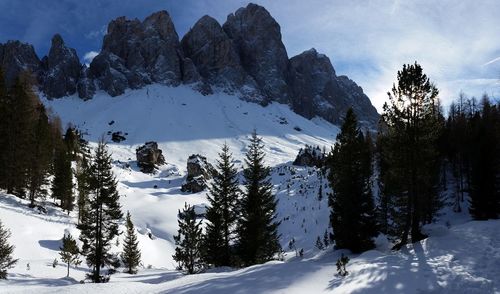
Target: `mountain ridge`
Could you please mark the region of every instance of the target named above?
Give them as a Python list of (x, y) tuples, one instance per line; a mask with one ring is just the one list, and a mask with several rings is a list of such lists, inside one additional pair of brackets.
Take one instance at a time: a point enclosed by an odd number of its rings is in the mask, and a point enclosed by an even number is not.
[(113, 97), (123, 94), (126, 89), (138, 89), (150, 84), (157, 83), (175, 87), (185, 83), (205, 95), (220, 91), (237, 96), (241, 99), (266, 105), (273, 102), (287, 104), (297, 113), (307, 118), (318, 116), (338, 125), (349, 106), (353, 108), (365, 127), (376, 128), (379, 115), (362, 89), (353, 81), (344, 76), (337, 76), (329, 58), (311, 49), (290, 58), (282, 41), (280, 26), (264, 7), (252, 3), (228, 15), (227, 20), (222, 24), (208, 15), (204, 16), (180, 39), (169, 13), (164, 10), (153, 13), (143, 20), (118, 17), (109, 23), (100, 53), (92, 60), (89, 67), (81, 64), (75, 50), (67, 46), (59, 34), (54, 35), (49, 54), (40, 60), (31, 45), (14, 40), (0, 45), (0, 65), (5, 71), (8, 85), (23, 70), (30, 70), (35, 76), (41, 91), (49, 98), (58, 98), (76, 94), (84, 100), (93, 98), (97, 90), (103, 90)]

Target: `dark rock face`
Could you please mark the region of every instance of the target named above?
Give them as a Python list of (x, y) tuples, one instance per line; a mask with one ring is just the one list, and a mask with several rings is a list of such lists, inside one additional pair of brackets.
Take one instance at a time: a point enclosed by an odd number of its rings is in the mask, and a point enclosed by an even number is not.
[(142, 146), (136, 149), (136, 153), (137, 163), (143, 173), (153, 173), (157, 165), (165, 164), (165, 159), (162, 154), (162, 150), (158, 148), (158, 144), (155, 142), (147, 142)]
[(328, 57), (318, 53), (315, 49), (311, 49), (291, 58), (290, 63), (291, 63), (290, 72), (293, 97), (291, 104), (294, 111), (308, 118), (311, 118), (317, 115), (324, 118), (329, 121), (337, 124), (341, 123), (342, 119), (348, 108), (352, 107), (357, 115), (365, 121), (365, 126), (375, 125), (378, 119), (378, 114), (367, 96), (363, 93), (362, 89), (350, 80), (343, 76), (338, 77)]
[(77, 85), (80, 75), (81, 69), (81, 65), (75, 50), (71, 48), (66, 47), (62, 38), (58, 33), (52, 39), (52, 44), (48, 56), (44, 60), (44, 68), (45, 70), (43, 86), (43, 90), (48, 97), (53, 98), (59, 98), (65, 96), (74, 94), (77, 89)]
[(42, 69), (40, 61), (34, 50), (33, 46), (19, 41), (9, 41), (2, 45), (0, 43), (0, 66), (4, 72), (6, 82), (8, 86), (12, 85), (17, 77), (24, 71), (27, 70), (31, 72), (36, 79), (40, 77)]
[(91, 64), (91, 72), (98, 81), (101, 88), (113, 96), (121, 95), (126, 88), (138, 88), (151, 83), (159, 83), (176, 86), (180, 84), (182, 76), (181, 69), (182, 58), (179, 53), (179, 39), (172, 21), (167, 11), (160, 11), (149, 16), (142, 23), (138, 20), (128, 20), (124, 17), (117, 18), (108, 25), (108, 31), (104, 39), (101, 53), (95, 57)]
[[(263, 100), (252, 77), (248, 75), (241, 65), (239, 57), (232, 42), (215, 19), (209, 16), (203, 16), (184, 37), (181, 42), (184, 55), (192, 60), (201, 76), (211, 85), (221, 88), (229, 93), (240, 92), (242, 98), (246, 100), (257, 101)], [(246, 91), (241, 90), (246, 89)]]
[(81, 70), (80, 76), (79, 80), (77, 84), (77, 89), (79, 97), (84, 100), (88, 100), (92, 98), (94, 96), (96, 89), (94, 81), (90, 76), (90, 71), (88, 67), (84, 66), (83, 66)]
[(188, 174), (185, 182), (182, 186), (180, 191), (184, 192), (197, 193), (203, 191), (206, 187), (206, 182), (212, 178), (213, 168), (211, 164), (207, 161), (206, 157), (202, 156), (198, 154), (194, 154), (189, 157), (187, 163), (187, 168)]
[(240, 58), (243, 67), (255, 80), (262, 91), (269, 101), (276, 101), (284, 103), (288, 103), (288, 89), (287, 80), (288, 66), (289, 62), (286, 50), (281, 39), (281, 33), (279, 25), (264, 7), (254, 4), (250, 4), (245, 8), (240, 8), (235, 13), (228, 16), (223, 28), (226, 33), (233, 41)]
[(296, 158), (293, 163), (293, 165), (302, 166), (307, 166), (312, 167), (314, 166), (319, 167), (323, 166), (325, 156), (324, 154), (318, 146), (315, 147), (307, 145), (303, 149), (301, 148)]

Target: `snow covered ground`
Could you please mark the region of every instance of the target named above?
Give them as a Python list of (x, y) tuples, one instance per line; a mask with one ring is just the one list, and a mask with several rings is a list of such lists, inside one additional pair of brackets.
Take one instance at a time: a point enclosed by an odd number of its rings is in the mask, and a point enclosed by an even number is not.
[[(86, 133), (86, 138), (94, 145), (103, 134), (109, 141), (111, 132), (120, 131), (127, 134), (124, 142), (110, 144), (123, 210), (130, 210), (134, 223), (138, 230), (143, 266), (137, 275), (115, 274), (107, 284), (79, 284), (87, 270), (85, 265), (71, 269), (71, 279), (65, 279), (66, 267), (60, 262), (54, 269), (52, 260), (59, 258), (58, 251), (65, 228), (75, 236), (79, 235), (75, 225), (75, 214), (66, 215), (48, 201), (46, 214), (37, 213), (27, 207), (27, 202), (10, 195), (0, 194), (0, 219), (12, 232), (11, 242), (16, 246), (15, 255), (20, 261), (10, 272), (8, 281), (0, 281), (0, 293), (270, 293), (500, 293), (500, 221), (470, 222), (466, 212), (451, 218), (449, 210), (438, 223), (427, 228), (430, 238), (396, 252), (390, 252), (384, 238), (379, 238), (377, 249), (350, 258), (347, 278), (337, 277), (335, 263), (342, 252), (315, 248), (316, 237), (323, 235), (328, 226), (327, 190), (323, 185), (323, 199), (318, 201), (318, 188), (327, 181), (315, 168), (295, 167), (290, 164), (304, 144), (330, 148), (339, 129), (321, 119), (307, 120), (292, 112), (286, 105), (272, 104), (265, 108), (224, 94), (203, 96), (186, 87), (171, 88), (153, 85), (143, 89), (130, 91), (119, 97), (112, 98), (104, 94), (97, 95), (93, 100), (84, 102), (75, 97), (44, 102), (67, 123), (71, 122)], [(187, 277), (175, 271), (173, 235), (177, 232), (177, 211), (187, 202), (193, 205), (206, 203), (205, 193), (190, 194), (181, 192), (180, 187), (186, 175), (186, 162), (189, 155), (199, 153), (214, 163), (223, 143), (227, 143), (241, 168), (249, 136), (255, 128), (266, 144), (266, 162), (273, 167), (272, 175), (278, 206), (282, 247), (287, 251), (284, 261), (276, 261), (243, 269), (225, 269)], [(135, 161), (135, 148), (149, 140), (157, 141), (167, 161), (154, 176), (140, 173)], [(304, 258), (298, 258), (288, 244), (293, 238), (297, 250), (304, 249)], [(119, 251), (121, 246), (115, 246), (112, 250)]]

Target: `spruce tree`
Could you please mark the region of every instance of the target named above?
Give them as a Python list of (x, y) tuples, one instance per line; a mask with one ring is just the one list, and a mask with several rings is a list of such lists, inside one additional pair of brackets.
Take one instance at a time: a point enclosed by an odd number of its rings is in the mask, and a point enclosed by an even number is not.
[(209, 189), (209, 193), (207, 197), (210, 204), (206, 212), (206, 219), (207, 221), (204, 241), (205, 255), (205, 261), (209, 264), (216, 266), (230, 266), (232, 262), (231, 241), (233, 240), (238, 211), (239, 184), (238, 180), (237, 171), (234, 165), (228, 146), (224, 144), (217, 163), (217, 170), (214, 172), (213, 181)]
[(116, 260), (110, 252), (111, 241), (119, 234), (118, 222), (122, 217), (119, 201), (119, 195), (116, 187), (117, 183), (112, 171), (111, 155), (107, 152), (107, 144), (101, 139), (96, 149), (90, 169), (91, 176), (89, 182), (90, 193), (89, 198), (89, 207), (78, 227), (81, 230), (80, 239), (83, 242), (82, 251), (86, 258), (87, 263), (92, 271), (89, 277), (94, 283), (105, 282), (106, 280), (101, 274), (101, 268), (105, 266), (114, 266)]
[(79, 146), (80, 156), (77, 160), (76, 171), (75, 175), (77, 182), (77, 193), (78, 223), (80, 223), (84, 217), (85, 213), (88, 211), (90, 190), (90, 181), (91, 177), (90, 164), (91, 156), (87, 141), (86, 141), (81, 138), (79, 140)]
[(264, 146), (261, 139), (254, 130), (251, 138), (250, 143), (245, 160), (246, 168), (243, 170), (245, 190), (242, 196), (240, 217), (238, 227), (238, 246), (239, 256), (245, 266), (266, 262), (272, 259), (275, 254), (281, 251), (281, 247), (279, 243), (278, 227), (280, 223), (275, 220), (276, 216), (276, 207), (277, 203), (272, 192), (272, 184), (270, 180), (270, 168), (264, 165), (264, 159), (265, 155), (263, 151)]
[(30, 205), (33, 207), (35, 204), (35, 200), (40, 194), (44, 194), (46, 192), (41, 188), (47, 183), (47, 179), (52, 157), (52, 142), (50, 134), (50, 128), (49, 119), (47, 115), (46, 110), (42, 103), (36, 107), (36, 118), (31, 135), (30, 149), (31, 149), (27, 155), (30, 158), (27, 173)]
[(121, 259), (127, 269), (126, 272), (130, 274), (137, 274), (137, 268), (140, 263), (141, 255), (140, 251), (138, 247), (138, 242), (137, 237), (134, 226), (131, 220), (131, 216), (129, 211), (127, 211), (126, 220), (126, 232), (125, 239), (123, 247), (123, 251), (121, 255)]
[(68, 231), (63, 237), (62, 241), (63, 243), (59, 253), (61, 260), (67, 264), (67, 277), (69, 277), (70, 264), (71, 265), (77, 266), (81, 264), (80, 256), (80, 251), (77, 245), (76, 241)]
[(341, 131), (337, 136), (337, 141), (331, 155), (329, 179), (333, 192), (329, 197), (329, 204), (331, 208), (330, 220), (334, 235), (335, 244), (337, 248), (345, 248), (357, 253), (370, 249), (374, 247), (372, 239), (377, 233), (374, 204), (371, 186), (372, 164), (371, 148), (370, 143), (359, 129), (357, 119), (352, 109), (348, 109)]
[(14, 246), (8, 244), (8, 239), (11, 235), (10, 231), (4, 227), (0, 219), (0, 279), (7, 279), (7, 270), (14, 266), (17, 260), (12, 257)]
[(203, 269), (202, 252), (202, 234), (201, 221), (197, 221), (194, 207), (185, 203), (184, 209), (179, 212), (178, 226), (179, 224), (178, 234), (174, 237), (175, 245), (177, 246), (173, 258), (179, 264), (178, 269), (184, 271), (188, 274), (193, 274), (198, 272)]
[(62, 208), (68, 212), (72, 211), (74, 206), (73, 183), (73, 174), (71, 166), (71, 159), (66, 147), (62, 142), (58, 142), (56, 149), (54, 161), (54, 177), (52, 183), (52, 198), (60, 200), (61, 209)]
[(404, 65), (402, 70), (398, 71), (397, 82), (389, 93), (389, 103), (385, 103), (382, 118), (384, 126), (379, 138), (380, 148), (380, 177), (383, 196), (390, 205), (389, 213), (391, 219), (390, 223), (394, 224), (392, 231), (401, 241), (394, 248), (399, 248), (407, 243), (410, 232), (413, 243), (426, 237), (421, 231), (421, 224), (430, 221), (439, 207), (439, 169), (441, 165), (438, 149), (438, 140), (441, 135), (443, 121), (438, 100), (438, 90), (424, 73), (421, 66), (416, 63), (412, 65)]

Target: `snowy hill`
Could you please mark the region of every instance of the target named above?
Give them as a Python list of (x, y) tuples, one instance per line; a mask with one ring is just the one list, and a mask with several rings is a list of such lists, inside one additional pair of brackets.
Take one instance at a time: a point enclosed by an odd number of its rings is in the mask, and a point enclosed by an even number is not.
[[(85, 137), (94, 146), (102, 135), (109, 141), (111, 132), (120, 131), (125, 134), (126, 140), (120, 143), (110, 143), (109, 148), (113, 155), (114, 165), (123, 211), (130, 210), (138, 235), (142, 256), (143, 267), (136, 276), (116, 273), (108, 284), (79, 285), (77, 281), (84, 279), (86, 265), (70, 271), (73, 279), (65, 279), (66, 268), (61, 263), (53, 268), (53, 259), (59, 258), (58, 251), (65, 228), (75, 236), (79, 233), (75, 226), (76, 214), (67, 215), (47, 201), (47, 213), (42, 214), (30, 209), (25, 201), (4, 193), (0, 197), (0, 215), (4, 225), (12, 231), (11, 241), (16, 247), (14, 254), (20, 261), (10, 272), (9, 280), (0, 282), (0, 293), (89, 293), (93, 292), (128, 293), (429, 293), (494, 293), (500, 291), (499, 273), (500, 263), (500, 221), (468, 222), (467, 212), (446, 225), (446, 217), (437, 224), (427, 228), (430, 238), (395, 253), (387, 250), (389, 246), (383, 237), (377, 240), (377, 249), (352, 257), (348, 267), (350, 275), (343, 279), (335, 275), (335, 263), (341, 252), (329, 250), (321, 251), (315, 248), (316, 237), (323, 235), (328, 226), (327, 181), (316, 168), (292, 166), (291, 162), (305, 144), (329, 149), (339, 131), (337, 127), (321, 119), (308, 120), (296, 114), (285, 105), (274, 103), (266, 107), (243, 101), (223, 93), (205, 96), (187, 87), (172, 88), (158, 85), (151, 85), (139, 90), (131, 90), (118, 97), (112, 97), (100, 92), (94, 99), (85, 102), (76, 97), (53, 100), (43, 99), (44, 103), (60, 116), (64, 124), (71, 123), (86, 133)], [(177, 232), (177, 212), (186, 203), (200, 206), (207, 202), (205, 192), (190, 194), (181, 192), (180, 187), (186, 176), (186, 162), (189, 155), (199, 153), (213, 163), (223, 144), (228, 144), (240, 170), (250, 133), (255, 129), (264, 140), (267, 164), (271, 166), (275, 194), (278, 200), (278, 218), (280, 222), (281, 243), (286, 253), (284, 262), (277, 261), (238, 270), (227, 269), (190, 276), (184, 276), (175, 271), (173, 235)], [(140, 172), (135, 160), (135, 149), (150, 140), (157, 141), (167, 162), (154, 176)], [(304, 259), (296, 257), (295, 250), (287, 245), (294, 238), (296, 250), (305, 249)], [(318, 201), (319, 185), (323, 185), (323, 197)], [(116, 253), (121, 247), (113, 246)]]

